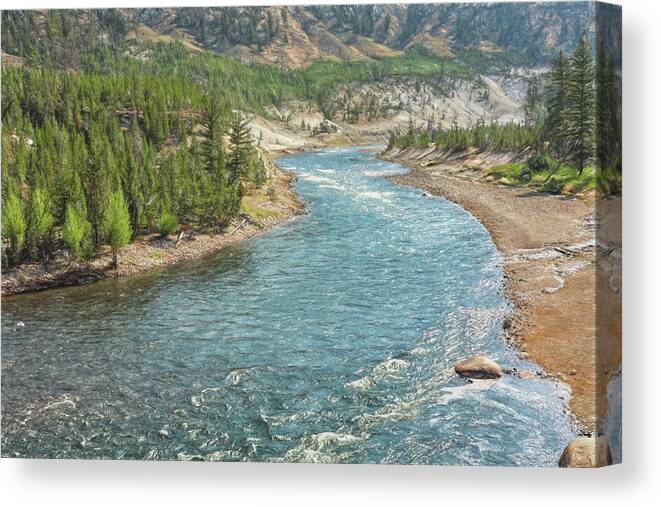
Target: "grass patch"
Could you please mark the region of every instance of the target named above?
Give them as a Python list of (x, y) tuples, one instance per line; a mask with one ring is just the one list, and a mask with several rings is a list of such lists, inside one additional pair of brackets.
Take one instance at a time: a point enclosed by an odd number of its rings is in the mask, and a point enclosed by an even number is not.
[(157, 251), (153, 250), (148, 253), (149, 257), (156, 260), (162, 260), (164, 257), (164, 253), (159, 251)]
[(258, 221), (262, 219), (266, 218), (275, 214), (275, 212), (269, 209), (255, 205), (251, 204), (244, 198), (241, 204), (240, 212), (249, 214), (253, 219)]
[(562, 194), (584, 193), (596, 188), (595, 167), (591, 166), (586, 167), (581, 173), (573, 166), (564, 164), (552, 174), (551, 173), (556, 164), (554, 160), (548, 160), (548, 167), (536, 171), (530, 168), (526, 161), (503, 164), (494, 166), (484, 171), (484, 177), (493, 176), (498, 183), (521, 187), (529, 187), (537, 191)]

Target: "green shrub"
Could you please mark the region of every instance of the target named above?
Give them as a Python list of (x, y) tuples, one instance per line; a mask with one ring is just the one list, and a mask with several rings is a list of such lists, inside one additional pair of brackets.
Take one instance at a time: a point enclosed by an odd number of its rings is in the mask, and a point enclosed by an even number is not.
[(157, 225), (159, 233), (162, 237), (167, 237), (172, 234), (176, 231), (179, 225), (177, 218), (174, 214), (168, 211), (163, 211), (158, 219)]
[(539, 155), (534, 155), (527, 160), (527, 167), (534, 172), (540, 172), (548, 169), (549, 167), (548, 161), (545, 156)]

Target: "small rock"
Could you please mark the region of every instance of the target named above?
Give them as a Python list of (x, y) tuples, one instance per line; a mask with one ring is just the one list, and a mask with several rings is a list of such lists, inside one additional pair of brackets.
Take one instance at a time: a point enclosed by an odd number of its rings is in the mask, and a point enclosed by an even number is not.
[(612, 458), (608, 443), (606, 438), (602, 436), (592, 437), (581, 436), (573, 440), (567, 445), (562, 454), (559, 461), (559, 466), (569, 468), (591, 468), (604, 466), (612, 464)]
[(578, 373), (577, 372), (575, 369), (572, 369), (569, 373), (569, 375), (574, 376)]
[(522, 360), (526, 360), (529, 359), (530, 356), (529, 353), (525, 352), (521, 352), (518, 354), (518, 358)]
[(502, 377), (502, 371), (499, 365), (485, 356), (475, 356), (456, 364), (454, 369), (457, 374), (465, 378), (482, 379), (494, 379)]
[(510, 318), (505, 318), (503, 322), (503, 329), (505, 329), (506, 330), (511, 328), (512, 326), (512, 319)]

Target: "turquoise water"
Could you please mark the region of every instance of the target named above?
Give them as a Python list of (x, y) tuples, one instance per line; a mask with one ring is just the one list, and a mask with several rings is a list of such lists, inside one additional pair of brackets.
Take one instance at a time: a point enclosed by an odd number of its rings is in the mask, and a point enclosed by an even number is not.
[(383, 176), (403, 171), (402, 166), (374, 159), (374, 149), (342, 148), (280, 158), (279, 163), (299, 176), (296, 187), (310, 212), (207, 259), (130, 278), (4, 299), (2, 311), (2, 456), (49, 457), (458, 464), (553, 465), (573, 432), (563, 408), (568, 392), (544, 378), (524, 380), (508, 376), (499, 381), (467, 382), (453, 374), (453, 364), (469, 355), (483, 351), (506, 367), (532, 368), (503, 343), (502, 320), (510, 308), (504, 294), (499, 255), (483, 226), (459, 206), (391, 182)]

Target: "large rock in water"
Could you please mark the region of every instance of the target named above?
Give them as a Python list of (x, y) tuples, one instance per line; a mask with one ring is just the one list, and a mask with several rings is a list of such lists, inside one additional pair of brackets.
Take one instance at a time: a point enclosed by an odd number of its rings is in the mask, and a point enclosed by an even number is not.
[(462, 377), (476, 379), (493, 379), (500, 378), (503, 374), (499, 365), (485, 356), (475, 356), (460, 362), (455, 365), (455, 372)]
[(560, 458), (559, 463), (559, 467), (580, 468), (590, 468), (606, 466), (612, 464), (612, 457), (606, 437), (600, 436), (595, 438), (591, 437), (582, 436), (571, 441), (564, 450)]

